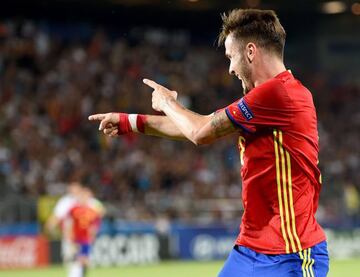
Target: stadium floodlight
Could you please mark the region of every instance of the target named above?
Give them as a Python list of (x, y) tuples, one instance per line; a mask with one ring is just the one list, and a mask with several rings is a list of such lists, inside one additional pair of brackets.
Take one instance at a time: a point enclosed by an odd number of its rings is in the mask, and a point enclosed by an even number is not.
[(342, 13), (346, 11), (347, 7), (345, 3), (341, 1), (332, 1), (328, 2), (322, 3), (321, 8), (322, 12), (329, 14), (335, 14)]

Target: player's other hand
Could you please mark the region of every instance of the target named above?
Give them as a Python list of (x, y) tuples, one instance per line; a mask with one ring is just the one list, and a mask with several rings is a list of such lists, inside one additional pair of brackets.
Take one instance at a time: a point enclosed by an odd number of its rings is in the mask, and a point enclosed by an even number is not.
[(172, 91), (154, 81), (147, 79), (143, 79), (143, 82), (147, 85), (153, 89), (152, 96), (152, 108), (157, 111), (162, 112), (164, 108), (164, 107), (168, 102), (169, 101), (178, 99), (177, 98), (177, 93), (176, 91)]
[(87, 118), (91, 121), (100, 121), (99, 128), (100, 131), (103, 131), (104, 134), (111, 136), (115, 136), (118, 134), (119, 114), (117, 113), (106, 113), (104, 114), (97, 114), (91, 115)]

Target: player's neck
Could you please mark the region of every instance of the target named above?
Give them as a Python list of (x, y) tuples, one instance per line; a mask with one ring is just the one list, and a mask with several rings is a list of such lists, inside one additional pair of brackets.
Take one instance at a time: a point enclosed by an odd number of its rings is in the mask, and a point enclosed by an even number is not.
[(286, 69), (285, 65), (284, 65), (283, 61), (275, 57), (268, 57), (264, 59), (263, 58), (261, 65), (258, 66), (259, 70), (257, 71), (256, 78), (254, 82), (255, 87), (258, 86), (281, 73), (285, 71)]

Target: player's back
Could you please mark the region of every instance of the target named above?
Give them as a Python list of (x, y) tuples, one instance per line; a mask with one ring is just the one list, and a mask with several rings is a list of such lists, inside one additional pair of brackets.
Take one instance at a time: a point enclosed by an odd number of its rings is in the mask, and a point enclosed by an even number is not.
[[(279, 170), (284, 171), (287, 176), (287, 180), (282, 179), (282, 186), (287, 188), (289, 215), (289, 219), (290, 223), (296, 225), (293, 229), (293, 239), (288, 231), (289, 243), (289, 248), (291, 249), (292, 239), (296, 245), (299, 237), (298, 250), (306, 248), (325, 240), (324, 232), (316, 221), (315, 215), (318, 205), (319, 196), (321, 187), (321, 174), (318, 165), (318, 155), (319, 149), (318, 140), (317, 119), (316, 112), (311, 92), (297, 80), (292, 78), (283, 83), (293, 106), (292, 113), (291, 124), (286, 128), (278, 130), (278, 136), (282, 135), (282, 146), (279, 140)], [(284, 208), (285, 208), (286, 195), (283, 196)], [(286, 219), (286, 210), (284, 209), (284, 214)], [(283, 154), (280, 148), (283, 147)], [(282, 162), (286, 162), (284, 167)], [(291, 213), (293, 208), (294, 214)]]

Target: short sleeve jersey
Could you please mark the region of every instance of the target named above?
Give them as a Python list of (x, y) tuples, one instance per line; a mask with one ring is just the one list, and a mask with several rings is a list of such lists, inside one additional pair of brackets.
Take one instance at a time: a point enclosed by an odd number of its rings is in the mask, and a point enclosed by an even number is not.
[(261, 253), (272, 254), (294, 253), (305, 249), (325, 240), (325, 235), (315, 218), (321, 186), (321, 176), (318, 167), (318, 137), (316, 113), (311, 94), (289, 71), (285, 71), (253, 89), (241, 99), (228, 106), (225, 110), (228, 117), (241, 131), (239, 139), (239, 148), (241, 161), (242, 191), (242, 196), (244, 211), (236, 244), (246, 246)]

